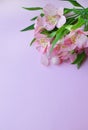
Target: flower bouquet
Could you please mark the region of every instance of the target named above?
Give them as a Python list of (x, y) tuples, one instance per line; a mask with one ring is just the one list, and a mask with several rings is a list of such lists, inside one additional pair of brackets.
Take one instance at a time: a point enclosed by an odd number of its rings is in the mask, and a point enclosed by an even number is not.
[(41, 10), (41, 13), (37, 16), (32, 18), (31, 21), (34, 21), (34, 23), (21, 31), (25, 31), (34, 30), (34, 37), (30, 45), (34, 44), (36, 48), (41, 54), (41, 63), (46, 66), (53, 64), (58, 65), (64, 62), (70, 61), (69, 62), (72, 64), (77, 64), (78, 69), (88, 56), (88, 8), (83, 7), (82, 5), (75, 0), (62, 0), (63, 2), (66, 1), (70, 2), (73, 6), (73, 8), (66, 8), (58, 7), (60, 8), (53, 7), (55, 6), (51, 4), (47, 4), (44, 8), (40, 7), (36, 7), (26, 8), (24, 6), (24, 9), (31, 11)]

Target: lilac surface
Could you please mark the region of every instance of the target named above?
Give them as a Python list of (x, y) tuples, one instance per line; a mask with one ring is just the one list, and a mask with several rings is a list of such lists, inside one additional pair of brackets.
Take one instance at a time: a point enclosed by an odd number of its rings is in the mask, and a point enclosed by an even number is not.
[[(47, 3), (53, 2), (57, 6), (71, 7), (71, 5), (66, 3), (66, 1), (64, 5), (60, 0), (60, 5), (58, 0), (50, 0), (47, 2), (47, 0), (4, 0), (0, 2), (0, 130), (88, 130), (88, 61), (86, 61), (82, 67), (78, 71), (76, 67), (72, 65), (66, 64), (60, 65), (59, 67), (55, 66), (50, 66), (52, 67), (47, 68), (41, 65), (40, 60), (40, 54), (33, 48), (35, 47), (30, 48), (28, 43), (30, 42), (33, 36), (33, 32), (29, 32), (21, 33), (19, 30), (26, 26), (30, 24), (29, 19), (39, 13), (35, 12), (31, 13), (21, 8), (23, 6), (43, 6)], [(88, 0), (78, 0), (84, 5), (88, 6)]]

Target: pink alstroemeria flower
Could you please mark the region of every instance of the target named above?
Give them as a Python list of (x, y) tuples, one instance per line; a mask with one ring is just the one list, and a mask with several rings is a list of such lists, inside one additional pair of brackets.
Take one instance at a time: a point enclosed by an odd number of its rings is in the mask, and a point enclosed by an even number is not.
[(67, 35), (64, 39), (64, 41), (62, 47), (64, 50), (71, 51), (76, 49), (77, 48), (82, 49), (88, 47), (88, 36), (87, 38), (86, 33), (81, 30), (76, 30), (71, 32), (69, 32), (71, 33)]
[(49, 31), (54, 29), (56, 25), (57, 28), (59, 28), (65, 24), (66, 20), (65, 16), (63, 14), (63, 8), (60, 8), (58, 9), (53, 6), (54, 5), (48, 4), (43, 8), (44, 13), (45, 17), (44, 15), (44, 28), (45, 26), (46, 30), (50, 30)]
[(76, 56), (75, 52), (74, 54), (71, 54), (71, 51), (68, 51), (69, 43), (68, 46), (64, 46), (64, 49), (63, 47), (63, 43), (58, 44), (60, 45), (57, 44), (56, 46), (53, 50), (52, 54), (51, 59), (53, 62), (51, 63), (60, 64), (63, 62), (68, 61), (73, 62), (75, 60)]
[(45, 35), (41, 34), (37, 34), (35, 37), (36, 41), (35, 39), (36, 49), (42, 53), (46, 53), (49, 48), (50, 48), (50, 43), (51, 45), (50, 41), (51, 43), (51, 39), (46, 37)]

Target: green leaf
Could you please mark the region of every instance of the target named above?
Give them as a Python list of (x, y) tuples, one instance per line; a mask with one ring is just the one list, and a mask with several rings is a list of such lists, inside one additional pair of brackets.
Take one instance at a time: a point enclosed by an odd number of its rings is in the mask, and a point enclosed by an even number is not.
[(33, 21), (37, 19), (39, 17), (37, 16), (34, 17), (30, 20)]
[(56, 36), (52, 43), (52, 48), (55, 46), (58, 41), (59, 40), (63, 37), (64, 33), (64, 27), (60, 27), (62, 28), (58, 29)]
[(74, 25), (67, 25), (66, 28), (67, 30), (71, 31), (71, 30), (73, 26)]
[(62, 0), (64, 1), (68, 1), (74, 6), (85, 8), (75, 0)]
[(45, 15), (42, 13), (39, 15), (42, 17)]
[(47, 35), (47, 36), (51, 33), (47, 30), (45, 29), (40, 33), (46, 35)]
[(85, 22), (86, 21), (82, 18), (80, 16), (77, 23), (73, 25), (72, 29), (75, 30), (83, 26)]
[(69, 52), (72, 54), (74, 54), (76, 52), (73, 50)]
[(38, 7), (32, 7), (28, 8), (26, 7), (22, 7), (25, 9), (31, 11), (42, 10), (44, 8)]
[(84, 11), (84, 9), (79, 9), (73, 8), (73, 11), (75, 14), (82, 15), (82, 14)]
[(88, 31), (88, 20), (85, 24), (84, 31)]
[(75, 25), (73, 24), (77, 23), (78, 20), (76, 19), (78, 19), (77, 16), (73, 16), (75, 17), (71, 17), (67, 18), (66, 23), (66, 25), (72, 25), (70, 24)]
[(22, 33), (24, 31), (34, 30), (34, 24), (33, 24), (29, 26), (22, 30), (21, 29)]
[(81, 52), (83, 53), (77, 55), (77, 57), (73, 63), (71, 64), (77, 64), (78, 68), (80, 67), (84, 60), (85, 60), (86, 56), (85, 52)]
[(47, 35), (47, 37), (51, 38), (55, 37), (55, 36), (57, 32), (55, 28), (53, 31), (49, 31), (45, 29), (40, 33), (46, 35)]
[(35, 38), (31, 41), (30, 46), (35, 42), (36, 38)]
[[(37, 16), (34, 17), (30, 20), (33, 21), (37, 19), (39, 17)], [(42, 13), (39, 15), (42, 17), (45, 15)]]
[(52, 50), (59, 40), (63, 38), (66, 34), (68, 34), (69, 31), (64, 27), (66, 26), (63, 26), (59, 29), (58, 30), (56, 34), (56, 36), (52, 43), (52, 45), (51, 52)]
[(80, 15), (83, 19), (88, 20), (88, 8), (80, 9), (78, 9), (74, 8), (73, 11), (74, 13)]
[(73, 10), (68, 8), (64, 8), (64, 14), (66, 14), (72, 12)]
[(55, 36), (57, 32), (57, 31), (54, 31), (52, 32), (47, 36), (51, 38), (55, 37)]

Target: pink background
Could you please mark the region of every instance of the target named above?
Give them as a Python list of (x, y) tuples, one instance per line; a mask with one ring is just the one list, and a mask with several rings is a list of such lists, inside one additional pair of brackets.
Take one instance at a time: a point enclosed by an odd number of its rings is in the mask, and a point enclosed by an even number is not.
[[(66, 2), (62, 2), (57, 0), (17, 0), (2, 0), (0, 3), (0, 130), (88, 130), (88, 61), (86, 61), (82, 67), (78, 71), (76, 66), (67, 64), (66, 63), (62, 65), (58, 66), (52, 66), (48, 68), (41, 65), (40, 60), (40, 54), (36, 51), (34, 47), (30, 48), (29, 44), (33, 36), (33, 32), (29, 32), (21, 33), (20, 30), (32, 23), (30, 21), (29, 19), (40, 12), (34, 12), (32, 13), (28, 11), (22, 9), (21, 7), (26, 6), (43, 6), (47, 3), (53, 3), (58, 7), (62, 6), (67, 7), (72, 6)], [(88, 0), (79, 0), (83, 5), (88, 6)]]

